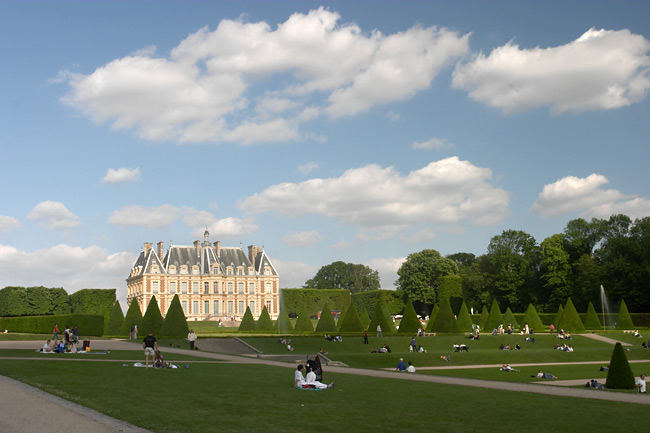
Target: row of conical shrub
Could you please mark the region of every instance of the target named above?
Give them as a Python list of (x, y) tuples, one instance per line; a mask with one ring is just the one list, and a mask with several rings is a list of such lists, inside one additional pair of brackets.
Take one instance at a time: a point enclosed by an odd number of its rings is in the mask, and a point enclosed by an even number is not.
[(186, 337), (188, 333), (188, 325), (183, 311), (178, 296), (174, 296), (164, 319), (161, 314), (157, 300), (153, 295), (143, 317), (138, 300), (133, 298), (125, 317), (123, 314), (119, 301), (116, 301), (110, 314), (109, 319), (105, 327), (104, 334), (112, 336), (126, 336), (130, 334), (132, 327), (137, 326), (141, 335), (148, 333), (150, 331), (157, 336), (173, 337), (175, 338)]

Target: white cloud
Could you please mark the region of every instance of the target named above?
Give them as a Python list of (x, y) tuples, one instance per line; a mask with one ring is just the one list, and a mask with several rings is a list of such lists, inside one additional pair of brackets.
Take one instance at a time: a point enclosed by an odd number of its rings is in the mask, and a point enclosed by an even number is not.
[[(52, 247), (31, 252), (21, 251), (12, 246), (0, 245), (0, 288), (10, 285), (26, 286), (63, 287), (69, 294), (84, 288), (116, 288), (118, 298), (125, 309), (126, 287), (125, 279), (131, 266), (135, 263), (137, 255), (127, 252), (119, 252), (111, 254), (96, 245), (85, 248), (60, 244)], [(40, 266), (33, 266), (36, 262)]]
[(444, 138), (431, 137), (432, 138), (422, 142), (412, 142), (412, 149), (433, 149), (438, 150), (442, 149), (446, 147), (451, 147), (451, 144)]
[(406, 258), (401, 258), (378, 258), (370, 260), (367, 264), (371, 269), (377, 270), (380, 277), (381, 289), (395, 289), (395, 282), (398, 277), (397, 272)]
[(319, 163), (315, 162), (310, 162), (305, 164), (298, 166), (298, 171), (304, 175), (308, 174), (319, 169), (320, 167)]
[(403, 176), (392, 167), (384, 168), (374, 165), (348, 170), (338, 178), (312, 179), (299, 183), (284, 183), (271, 186), (239, 203), (240, 208), (252, 213), (274, 212), (296, 218), (311, 214), (318, 214), (345, 224), (357, 225), (362, 228), (359, 237), (363, 239), (385, 238), (404, 228), (421, 222), (458, 224), (466, 219), (475, 224), (494, 224), (508, 215), (509, 197), (505, 191), (490, 184), (492, 173), (490, 169), (477, 167), (467, 161), (461, 161), (457, 156), (430, 163), (425, 167)]
[(0, 234), (6, 232), (16, 229), (20, 228), (21, 224), (18, 219), (8, 216), (0, 215)]
[(407, 243), (412, 244), (435, 239), (435, 232), (430, 229), (424, 229), (417, 232), (404, 239)]
[(340, 241), (334, 244), (330, 247), (330, 249), (335, 250), (344, 250), (352, 248), (354, 245), (353, 243), (345, 240), (340, 240)]
[[(250, 235), (257, 231), (259, 227), (255, 223), (253, 219), (243, 219), (232, 217), (220, 219), (206, 225), (210, 234), (211, 239), (219, 240), (240, 239)], [(202, 237), (206, 227), (198, 227), (192, 231), (192, 235), (196, 237)]]
[(274, 266), (277, 270), (280, 276), (280, 283), (282, 288), (300, 288), (309, 279), (313, 278), (319, 269), (319, 267), (295, 261), (286, 261), (271, 257)]
[(132, 168), (121, 168), (117, 169), (109, 168), (106, 174), (103, 179), (104, 183), (114, 184), (118, 184), (126, 182), (134, 182), (140, 178), (140, 172), (139, 167), (131, 169)]
[(125, 57), (115, 59), (86, 75), (62, 71), (50, 82), (67, 82), (70, 90), (62, 100), (97, 123), (110, 123), (114, 129), (133, 130), (141, 138), (152, 141), (170, 140), (181, 143), (230, 141), (244, 144), (302, 139), (299, 126), (325, 112), (334, 117), (359, 113), (375, 105), (406, 99), (427, 88), (441, 69), (468, 51), (468, 35), (461, 36), (446, 29), (414, 27), (395, 34), (383, 35), (376, 30), (366, 34), (354, 23), (342, 23), (339, 15), (322, 7), (306, 14), (296, 13), (275, 28), (264, 22), (222, 20), (213, 31), (205, 27), (189, 35), (174, 48), (169, 56), (156, 56), (155, 46), (146, 47)]
[(167, 204), (156, 207), (151, 207), (145, 208), (138, 205), (125, 206), (113, 212), (108, 220), (110, 224), (134, 227), (142, 227), (152, 229), (159, 229), (167, 226), (171, 224), (180, 217), (181, 211), (177, 207)]
[(37, 204), (33, 210), (27, 215), (28, 219), (39, 221), (51, 229), (67, 229), (79, 226), (81, 223), (76, 215), (69, 211), (63, 203), (51, 201), (45, 201)]
[(608, 184), (609, 180), (604, 176), (597, 174), (592, 174), (584, 178), (580, 178), (572, 176), (568, 176), (545, 186), (530, 210), (539, 213), (543, 217), (552, 217), (573, 212), (580, 212), (581, 217), (609, 218), (612, 214), (624, 213), (632, 218), (638, 218), (650, 215), (650, 200), (643, 198), (636, 198), (632, 195), (626, 195), (614, 189), (603, 189), (602, 186)]
[(321, 234), (317, 231), (309, 231), (307, 232), (293, 232), (285, 234), (282, 238), (283, 242), (291, 247), (301, 247), (314, 245), (322, 240)]
[(468, 91), (472, 99), (501, 110), (506, 114), (549, 105), (553, 112), (560, 113), (568, 111), (581, 112), (589, 110), (608, 109), (623, 107), (642, 100), (650, 88), (650, 59), (646, 54), (650, 48), (650, 42), (642, 36), (633, 34), (627, 29), (618, 31), (598, 30), (592, 28), (576, 40), (559, 47), (523, 49), (511, 42), (495, 49), (487, 56), (481, 53), (469, 62), (458, 65), (453, 75), (453, 87)]

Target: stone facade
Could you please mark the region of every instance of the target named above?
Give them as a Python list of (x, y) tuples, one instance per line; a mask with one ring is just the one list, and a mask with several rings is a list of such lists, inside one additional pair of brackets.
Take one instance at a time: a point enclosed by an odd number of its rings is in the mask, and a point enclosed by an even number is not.
[(163, 242), (159, 242), (155, 251), (151, 243), (145, 243), (144, 248), (132, 268), (127, 280), (127, 302), (129, 306), (132, 299), (137, 299), (144, 315), (152, 296), (156, 296), (163, 318), (174, 296), (178, 295), (188, 320), (212, 320), (241, 319), (249, 306), (253, 315), (257, 320), (265, 305), (272, 319), (276, 319), (279, 312), (279, 275), (264, 250), (253, 245), (249, 246), (247, 255), (241, 247), (222, 247), (218, 241), (211, 245), (209, 239), (209, 233), (206, 229), (203, 243), (197, 240), (190, 246), (170, 245), (163, 258)]

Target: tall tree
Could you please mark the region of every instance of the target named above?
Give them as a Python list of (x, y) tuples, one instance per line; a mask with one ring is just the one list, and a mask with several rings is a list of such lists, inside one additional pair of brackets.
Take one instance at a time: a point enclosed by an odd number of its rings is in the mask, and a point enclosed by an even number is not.
[(564, 236), (561, 234), (556, 234), (545, 239), (541, 245), (541, 278), (544, 289), (544, 298), (548, 299), (546, 309), (554, 309), (565, 302), (572, 295), (571, 284), (571, 267), (569, 261), (569, 255), (564, 249)]
[(380, 281), (378, 272), (365, 265), (360, 264), (346, 263), (341, 261), (337, 261), (325, 266), (321, 267), (313, 278), (305, 282), (304, 287), (320, 289), (346, 289), (353, 293), (357, 293), (372, 290), (376, 290), (380, 288)]
[[(410, 254), (398, 270), (398, 279), (396, 283), (398, 287), (405, 294), (405, 298), (411, 299), (415, 303), (431, 305), (439, 301), (438, 291), (441, 277), (449, 276), (458, 274), (458, 266), (454, 260), (443, 257), (437, 250), (427, 249), (416, 253)], [(422, 305), (415, 309), (422, 311)]]

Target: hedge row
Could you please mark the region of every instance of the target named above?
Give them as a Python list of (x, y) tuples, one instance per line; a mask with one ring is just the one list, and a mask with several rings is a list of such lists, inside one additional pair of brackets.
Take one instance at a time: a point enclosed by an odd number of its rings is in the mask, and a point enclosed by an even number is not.
[(14, 317), (6, 317), (0, 318), (0, 329), (6, 329), (11, 332), (42, 334), (51, 334), (55, 325), (58, 325), (59, 333), (61, 337), (66, 326), (73, 327), (78, 327), (81, 336), (102, 336), (104, 331), (104, 315), (65, 314), (67, 315), (32, 316)]
[(288, 315), (293, 316), (299, 315), (304, 309), (309, 316), (316, 316), (323, 308), (325, 304), (329, 304), (332, 310), (336, 310), (341, 311), (349, 305), (351, 301), (349, 290), (341, 289), (281, 289), (281, 302)]
[(352, 299), (358, 312), (365, 310), (370, 314), (373, 312), (378, 301), (381, 301), (383, 308), (388, 315), (395, 314), (400, 314), (405, 306), (404, 301), (398, 291), (390, 290), (373, 290), (354, 294), (353, 293)]

